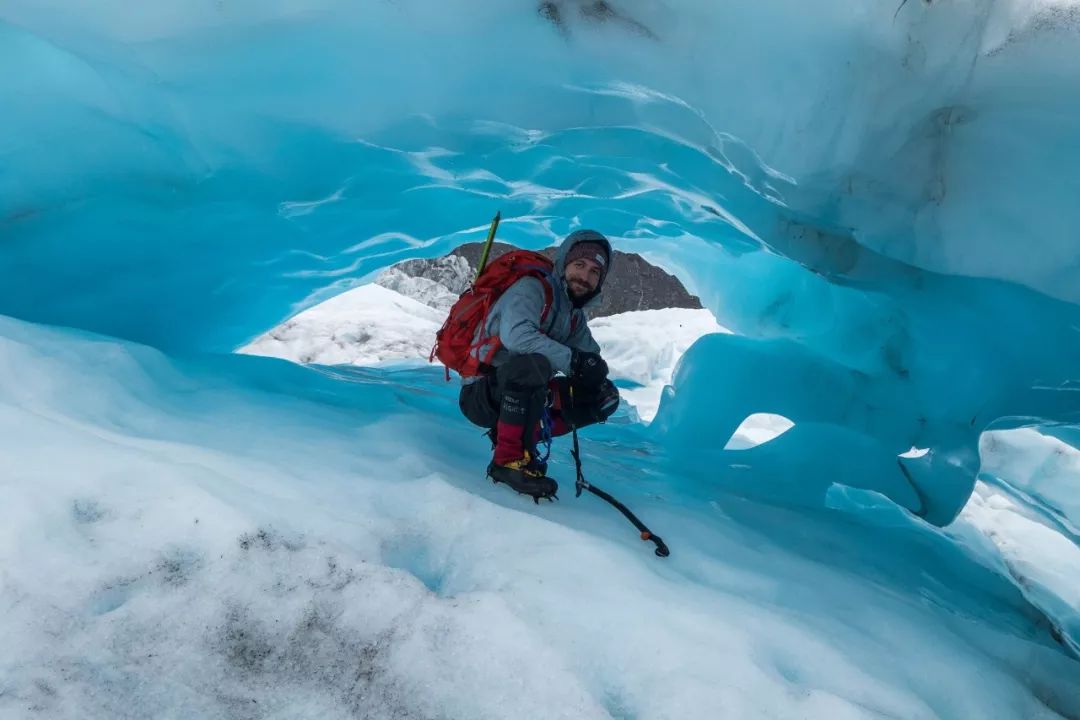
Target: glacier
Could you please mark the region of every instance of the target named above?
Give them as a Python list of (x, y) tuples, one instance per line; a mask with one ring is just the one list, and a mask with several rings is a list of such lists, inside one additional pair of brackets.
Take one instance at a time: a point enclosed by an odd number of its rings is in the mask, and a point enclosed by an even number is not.
[[(989, 0), (714, 4), (691, 0), (366, 2), (303, 0), (130, 4), (6, 0), (0, 13), (0, 385), (0, 604), (0, 717), (1080, 717), (1078, 540), (1080, 309), (1078, 253), (1080, 6), (1068, 0)], [(639, 512), (673, 547), (669, 560), (656, 560), (611, 509), (568, 492), (574, 467), (560, 447), (554, 467), (567, 495), (555, 506), (533, 507), (482, 482), (486, 443), (457, 413), (454, 388), (436, 367), (305, 366), (236, 352), (273, 327), (362, 286), (395, 261), (439, 255), (482, 236), (498, 208), (501, 240), (537, 250), (585, 226), (677, 273), (730, 333), (706, 334), (683, 354), (650, 424), (624, 413), (582, 435), (586, 475)], [(747, 448), (729, 444), (748, 416), (779, 414), (795, 424), (772, 441)]]

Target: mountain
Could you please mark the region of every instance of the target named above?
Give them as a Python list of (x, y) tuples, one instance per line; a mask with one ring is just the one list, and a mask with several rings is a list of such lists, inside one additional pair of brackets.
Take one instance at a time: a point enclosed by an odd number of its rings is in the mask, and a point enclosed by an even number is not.
[[(636, 254), (616, 250), (610, 275), (605, 280), (601, 302), (589, 311), (589, 318), (609, 316), (627, 312), (672, 308), (703, 309), (699, 298), (689, 293), (679, 279)], [(483, 243), (468, 243), (458, 247), (446, 256), (433, 259), (415, 259), (396, 264), (376, 280), (380, 284), (426, 302), (426, 297), (437, 303), (435, 307), (450, 307), (445, 302), (451, 293), (450, 305), (475, 275), (483, 249)], [(494, 242), (489, 257), (489, 262), (516, 248), (509, 244)], [(549, 247), (540, 252), (553, 259), (557, 248)], [(442, 293), (432, 282), (447, 289), (450, 293)]]

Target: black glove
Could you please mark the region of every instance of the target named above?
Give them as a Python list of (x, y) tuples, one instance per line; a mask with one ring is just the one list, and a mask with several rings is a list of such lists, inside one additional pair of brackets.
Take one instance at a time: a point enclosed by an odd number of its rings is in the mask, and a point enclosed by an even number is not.
[(608, 366), (599, 354), (585, 351), (573, 350), (571, 358), (571, 370), (573, 378), (584, 387), (598, 387), (608, 376)]
[[(616, 411), (620, 403), (620, 397), (618, 389), (609, 379), (605, 379), (600, 385), (593, 387), (581, 388), (581, 392), (574, 395), (574, 407), (580, 411), (587, 413), (591, 421), (603, 423)], [(585, 424), (578, 421), (579, 426)]]
[(611, 381), (607, 380), (598, 388), (595, 401), (597, 420), (604, 423), (608, 417), (614, 413), (620, 402), (620, 396), (617, 388)]

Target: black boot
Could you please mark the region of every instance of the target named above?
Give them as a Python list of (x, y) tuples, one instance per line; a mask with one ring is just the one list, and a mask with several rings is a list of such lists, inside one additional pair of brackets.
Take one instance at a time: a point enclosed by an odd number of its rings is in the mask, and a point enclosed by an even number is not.
[(556, 481), (544, 475), (538, 468), (537, 464), (523, 460), (507, 465), (496, 465), (493, 460), (489, 465), (487, 471), (488, 477), (495, 483), (504, 483), (517, 492), (531, 496), (537, 504), (542, 497), (550, 500), (557, 499), (558, 486)]

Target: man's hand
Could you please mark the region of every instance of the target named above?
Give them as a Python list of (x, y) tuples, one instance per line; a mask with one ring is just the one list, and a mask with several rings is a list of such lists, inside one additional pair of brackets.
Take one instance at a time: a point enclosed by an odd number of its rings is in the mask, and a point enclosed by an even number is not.
[(620, 396), (617, 387), (609, 380), (605, 380), (603, 384), (598, 388), (595, 401), (596, 409), (596, 417), (597, 421), (603, 423), (608, 417), (614, 413), (620, 402)]
[(599, 354), (577, 350), (573, 350), (571, 360), (571, 370), (574, 379), (584, 387), (598, 387), (607, 378), (608, 368), (606, 363)]

